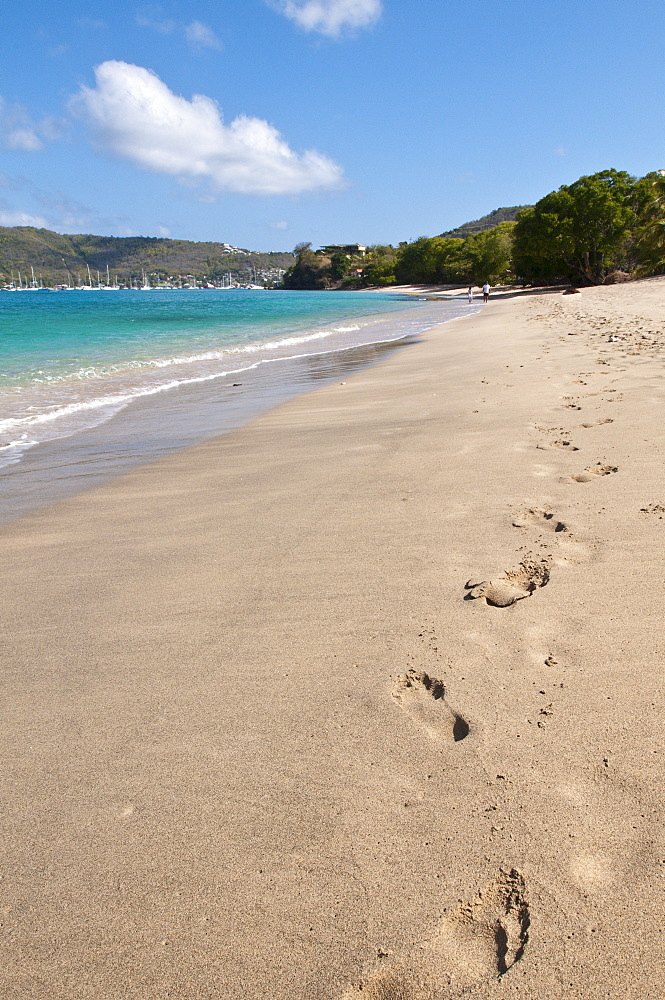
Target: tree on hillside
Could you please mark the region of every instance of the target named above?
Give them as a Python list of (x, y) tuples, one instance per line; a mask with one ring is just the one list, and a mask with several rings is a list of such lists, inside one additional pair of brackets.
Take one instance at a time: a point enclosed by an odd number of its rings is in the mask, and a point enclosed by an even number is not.
[(534, 207), (519, 214), (514, 233), (514, 267), (517, 275), (529, 283), (567, 279), (582, 284), (600, 284), (609, 272), (626, 264), (631, 233), (636, 223), (636, 212), (634, 203), (635, 179), (625, 172), (612, 169), (580, 178), (571, 185), (565, 185), (541, 199)]
[(465, 223), (460, 226), (441, 234), (444, 237), (466, 238), (479, 232), (495, 228), (504, 222), (511, 222), (515, 221), (519, 212), (530, 206), (523, 206), (502, 207), (495, 210), (479, 219)]
[(306, 251), (310, 251), (312, 247), (312, 243), (303, 241), (298, 243), (297, 243), (293, 250), (293, 255), (297, 258)]
[(329, 288), (331, 283), (331, 261), (329, 257), (311, 251), (311, 243), (299, 243), (294, 249), (296, 260), (295, 264), (286, 271), (283, 280), (283, 288), (293, 290), (320, 290)]
[(342, 281), (352, 269), (357, 265), (357, 261), (349, 254), (340, 251), (332, 254), (330, 259), (331, 263), (330, 271), (332, 279), (336, 281)]
[(362, 284), (373, 286), (388, 286), (396, 283), (395, 267), (397, 252), (392, 245), (374, 245), (368, 247), (363, 263)]

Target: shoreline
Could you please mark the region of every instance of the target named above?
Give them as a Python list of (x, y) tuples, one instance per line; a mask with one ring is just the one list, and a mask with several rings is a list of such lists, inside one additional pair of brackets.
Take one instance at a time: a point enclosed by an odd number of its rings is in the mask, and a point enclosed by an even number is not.
[[(102, 423), (62, 438), (43, 442), (24, 453), (19, 463), (0, 468), (0, 527), (32, 512), (106, 483), (131, 470), (158, 461), (168, 455), (236, 430), (289, 399), (314, 391), (321, 385), (347, 377), (349, 373), (377, 363), (383, 356), (407, 347), (417, 340), (406, 335), (402, 340), (382, 342), (276, 361), (267, 369), (247, 370), (197, 385), (177, 386), (166, 390), (170, 398), (139, 397)], [(234, 377), (243, 378), (238, 383), (227, 380)], [(277, 380), (274, 375), (281, 370), (282, 378)]]
[(153, 385), (152, 367), (124, 384), (125, 376), (88, 378), (90, 385), (56, 386), (46, 398), (30, 396), (30, 386), (26, 386), (19, 415), (0, 422), (8, 441), (1, 450), (4, 464), (0, 468), (0, 523), (105, 481), (133, 467), (236, 428), (284, 400), (375, 359), (415, 338), (424, 330), (469, 311), (454, 304), (432, 306), (425, 304), (404, 311), (352, 314), (345, 327), (338, 318), (311, 331), (295, 329), (291, 334), (265, 332), (264, 340), (237, 344), (221, 343), (218, 351), (198, 353), (195, 338), (189, 348), (194, 354), (181, 360), (185, 367), (163, 377), (164, 362), (154, 363), (160, 381)]
[(2, 823), (6, 922), (0, 996), (35, 999), (86, 1000), (178, 996), (243, 1000), (371, 997), (598, 1000), (658, 997), (662, 980), (662, 671), (663, 375), (665, 285), (662, 281), (508, 299), (429, 331), (408, 350), (281, 404), (242, 428), (168, 456), (0, 528), (6, 650), (4, 743), (11, 793)]

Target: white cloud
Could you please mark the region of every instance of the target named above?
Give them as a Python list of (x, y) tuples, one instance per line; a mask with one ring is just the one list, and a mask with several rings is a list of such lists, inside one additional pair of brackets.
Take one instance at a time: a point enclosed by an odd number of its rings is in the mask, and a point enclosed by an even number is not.
[(331, 159), (312, 149), (299, 154), (292, 151), (277, 129), (263, 120), (242, 115), (225, 125), (216, 101), (203, 95), (194, 95), (191, 101), (172, 93), (156, 74), (148, 69), (118, 61), (107, 61), (95, 68), (96, 84), (94, 88), (83, 87), (70, 103), (71, 110), (88, 120), (99, 146), (148, 170), (185, 179), (206, 180), (219, 190), (262, 195), (292, 194), (341, 187), (344, 173)]
[(0, 96), (0, 144), (11, 150), (29, 152), (39, 151), (43, 146), (43, 141), (54, 141), (63, 135), (66, 127), (63, 121), (50, 117), (45, 117), (35, 122), (24, 107), (18, 104), (8, 105)]
[(8, 130), (5, 136), (5, 142), (8, 148), (12, 150), (27, 151), (39, 151), (42, 147), (42, 143), (32, 127), (27, 126)]
[(136, 22), (139, 26), (149, 28), (163, 34), (171, 34), (176, 28), (176, 22), (172, 19), (161, 17), (161, 8), (157, 7), (150, 7), (136, 14)]
[(172, 235), (170, 229), (162, 225), (158, 225), (158, 233), (160, 237), (168, 238)]
[(205, 47), (213, 49), (221, 50), (222, 46), (214, 31), (208, 25), (196, 20), (185, 26), (184, 32), (187, 42), (196, 47)]
[(288, 223), (283, 220), (273, 222), (269, 224), (269, 227), (274, 230), (283, 231), (288, 229)]
[(336, 38), (345, 33), (372, 26), (379, 18), (382, 12), (382, 0), (267, 0), (273, 7), (296, 23), (306, 31), (315, 31), (328, 36)]
[(42, 228), (46, 227), (46, 220), (40, 216), (34, 216), (24, 212), (13, 210), (0, 210), (0, 225), (9, 227), (16, 226), (30, 226), (38, 228)]
[(194, 48), (208, 48), (222, 50), (222, 44), (213, 29), (208, 25), (198, 20), (194, 20), (187, 24), (163, 16), (161, 6), (152, 6), (144, 9), (136, 14), (135, 18), (138, 25), (152, 30), (164, 35), (176, 34), (183, 34), (187, 42)]

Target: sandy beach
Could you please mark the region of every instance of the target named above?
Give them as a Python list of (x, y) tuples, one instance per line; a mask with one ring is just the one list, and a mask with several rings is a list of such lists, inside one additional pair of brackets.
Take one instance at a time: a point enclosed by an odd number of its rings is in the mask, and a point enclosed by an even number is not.
[(7, 1000), (449, 1000), (466, 996), (488, 1000), (661, 1000), (665, 993), (665, 879), (663, 695), (665, 277), (564, 295), (559, 291), (492, 300), (480, 313), (441, 326), (378, 364), (277, 407), (244, 428), (124, 474), (107, 484), (42, 509), (1, 529), (3, 798), (0, 879), (0, 995)]

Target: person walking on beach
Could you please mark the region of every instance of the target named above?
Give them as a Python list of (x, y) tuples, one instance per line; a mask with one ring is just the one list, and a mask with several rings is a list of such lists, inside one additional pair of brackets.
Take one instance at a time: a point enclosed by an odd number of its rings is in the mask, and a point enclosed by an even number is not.
[(487, 281), (482, 285), (483, 299), (483, 303), (487, 303), (489, 299), (490, 287), (489, 283)]
[(470, 285), (468, 288), (467, 296), (469, 305), (473, 302), (473, 287)]

